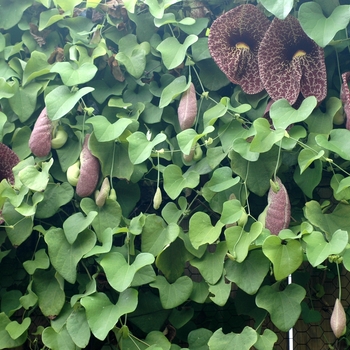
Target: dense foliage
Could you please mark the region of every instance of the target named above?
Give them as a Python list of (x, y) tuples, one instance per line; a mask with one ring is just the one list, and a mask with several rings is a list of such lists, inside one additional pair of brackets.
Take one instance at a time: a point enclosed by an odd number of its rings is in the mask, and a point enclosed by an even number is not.
[[(350, 133), (345, 111), (350, 110), (350, 95), (347, 84), (350, 62), (348, 34), (350, 7), (335, 0), (296, 1), (290, 0), (229, 1), (155, 0), (0, 0), (0, 350), (24, 345), (31, 349), (152, 349), (175, 350), (272, 349), (277, 340), (276, 331), (287, 332), (300, 317), (306, 322), (320, 322), (320, 313), (313, 309), (313, 299), (322, 297), (322, 285), (317, 291), (307, 288), (310, 266), (321, 273), (336, 276), (342, 267), (350, 271)], [(334, 334), (347, 343), (346, 316), (339, 293), (331, 324)], [(320, 195), (325, 187), (332, 193), (328, 198)]]

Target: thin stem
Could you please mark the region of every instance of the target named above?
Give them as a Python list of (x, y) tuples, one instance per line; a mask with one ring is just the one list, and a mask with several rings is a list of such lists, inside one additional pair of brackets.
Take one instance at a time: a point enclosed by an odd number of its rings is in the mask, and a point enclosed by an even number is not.
[(340, 302), (341, 300), (342, 289), (341, 282), (341, 277), (340, 273), (339, 266), (338, 262), (336, 262), (336, 265), (338, 277), (338, 288), (339, 292), (338, 297)]

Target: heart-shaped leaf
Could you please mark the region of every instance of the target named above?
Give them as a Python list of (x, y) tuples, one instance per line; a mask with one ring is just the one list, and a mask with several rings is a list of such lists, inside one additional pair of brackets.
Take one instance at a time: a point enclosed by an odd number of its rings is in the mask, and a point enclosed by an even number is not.
[(171, 199), (176, 199), (184, 188), (192, 188), (196, 187), (199, 183), (199, 174), (194, 171), (188, 171), (183, 174), (181, 168), (174, 164), (170, 164), (165, 168), (163, 173), (164, 181), (164, 189)]
[(337, 32), (347, 27), (350, 16), (350, 5), (343, 5), (337, 6), (328, 18), (325, 16), (321, 7), (317, 2), (308, 2), (302, 4), (299, 9), (298, 18), (303, 29), (307, 35), (323, 48), (333, 39)]
[(186, 37), (182, 45), (174, 36), (169, 37), (164, 40), (157, 46), (157, 50), (161, 52), (163, 62), (167, 69), (173, 69), (180, 65), (184, 61), (186, 54), (188, 48), (198, 40), (198, 36), (191, 34)]
[(24, 333), (19, 337), (15, 339), (12, 338), (6, 329), (6, 328), (11, 322), (11, 321), (5, 313), (6, 312), (1, 312), (0, 315), (0, 348), (4, 349), (9, 348), (13, 348), (17, 347), (21, 345), (26, 341), (27, 337), (26, 331), (25, 333)]
[(47, 254), (46, 253), (45, 249), (41, 249), (36, 252), (35, 251), (34, 260), (30, 260), (23, 262), (23, 266), (28, 273), (28, 274), (33, 275), (36, 269), (45, 269), (49, 268), (50, 264), (49, 258)]
[(249, 249), (252, 242), (256, 240), (263, 231), (263, 227), (262, 223), (258, 222), (254, 222), (250, 228), (250, 232), (246, 232), (242, 227), (238, 226), (229, 227), (229, 228), (225, 230), (225, 235), (227, 243), (228, 249), (238, 263), (244, 261), (248, 254)]
[(166, 140), (166, 135), (162, 133), (156, 135), (152, 141), (147, 140), (147, 138), (145, 134), (141, 132), (135, 132), (126, 139), (129, 143), (129, 153), (130, 161), (134, 164), (139, 164), (143, 162), (149, 158), (154, 147), (160, 143)]
[(270, 12), (278, 18), (282, 20), (286, 18), (292, 9), (293, 7), (294, 1), (292, 0), (260, 0), (261, 4)]
[(174, 223), (171, 223), (167, 226), (164, 221), (161, 217), (154, 215), (149, 215), (146, 219), (142, 232), (141, 250), (152, 254), (156, 256), (170, 243), (174, 241), (178, 236), (180, 232), (180, 229), (178, 225)]
[(163, 108), (170, 104), (172, 101), (174, 99), (189, 88), (190, 84), (190, 80), (188, 83), (186, 77), (182, 75), (182, 76), (178, 77), (173, 80), (162, 90), (159, 104), (159, 108)]
[(138, 302), (137, 298), (138, 292), (134, 289), (128, 289), (121, 293), (120, 293), (118, 301), (116, 304), (112, 304), (108, 297), (105, 293), (96, 293), (82, 298), (81, 303), (86, 311), (86, 316), (91, 330), (95, 337), (103, 341), (107, 336), (109, 332), (116, 324), (121, 316), (133, 312), (136, 308)]
[(197, 268), (200, 272), (205, 281), (213, 285), (217, 283), (221, 277), (223, 272), (223, 267), (224, 261), (227, 251), (227, 247), (226, 242), (221, 242), (217, 244), (215, 252), (212, 253), (206, 250), (203, 256), (199, 258), (193, 258), (190, 262), (191, 265)]
[(122, 254), (118, 252), (111, 252), (104, 256), (100, 263), (104, 270), (106, 274), (107, 279), (110, 284), (116, 291), (121, 292), (125, 291), (131, 284), (137, 271), (145, 266), (150, 265), (154, 262), (154, 256), (149, 253), (141, 253), (137, 255), (134, 262), (130, 266)]
[(75, 350), (76, 346), (68, 332), (65, 326), (59, 332), (57, 332), (51, 327), (46, 327), (43, 332), (42, 335), (42, 339), (44, 344), (49, 348), (53, 350), (58, 350), (63, 348), (69, 350)]
[(300, 242), (296, 240), (283, 241), (280, 237), (276, 236), (269, 236), (264, 242), (262, 248), (263, 252), (273, 264), (274, 269), (274, 273), (276, 280), (280, 280), (285, 278), (294, 271), (299, 268), (303, 260), (303, 250)]
[(339, 229), (332, 235), (331, 239), (328, 243), (321, 232), (315, 231), (308, 235), (303, 236), (303, 239), (306, 243), (306, 254), (309, 261), (312, 266), (320, 265), (323, 261), (327, 259), (329, 255), (334, 254), (338, 254), (342, 252), (345, 248), (348, 242), (348, 233), (345, 231)]
[(90, 329), (87, 321), (85, 309), (81, 308), (75, 309), (70, 315), (67, 320), (66, 327), (68, 332), (75, 344), (81, 348), (86, 348), (89, 342), (90, 338)]
[(160, 300), (162, 305), (164, 309), (171, 309), (176, 307), (186, 302), (190, 295), (191, 295), (193, 282), (188, 276), (183, 276), (179, 278), (172, 284), (168, 283), (165, 277), (158, 275), (155, 281), (151, 283), (150, 282), (150, 286), (159, 290)]
[(268, 350), (273, 349), (273, 345), (277, 342), (278, 338), (277, 334), (273, 332), (273, 331), (269, 329), (265, 329), (263, 333), (258, 335), (258, 339), (256, 343), (254, 344), (254, 348), (258, 350)]
[(8, 332), (12, 339), (16, 340), (17, 339), (23, 335), (27, 330), (29, 327), (31, 323), (31, 319), (30, 317), (25, 317), (20, 325), (17, 321), (13, 321), (8, 324), (7, 325), (5, 329)]
[(254, 344), (256, 343), (257, 339), (257, 334), (255, 330), (250, 327), (246, 326), (241, 333), (233, 333), (233, 332), (226, 334), (223, 333), (221, 328), (214, 332), (214, 333), (208, 342), (209, 350), (221, 350), (234, 349), (247, 350), (251, 349)]
[(67, 86), (74, 86), (79, 84), (83, 84), (90, 81), (95, 75), (97, 71), (97, 67), (91, 63), (85, 63), (79, 66), (75, 63), (67, 62), (58, 62), (51, 68), (51, 72), (59, 73), (63, 82)]
[(191, 242), (194, 248), (197, 249), (202, 245), (207, 243), (211, 244), (217, 240), (221, 233), (222, 227), (225, 225), (219, 221), (213, 226), (210, 219), (209, 215), (203, 212), (197, 212), (191, 216), (189, 226), (189, 230), (188, 234)]
[(230, 281), (235, 283), (241, 289), (248, 294), (252, 295), (256, 293), (260, 287), (270, 268), (270, 264), (269, 260), (265, 257), (261, 250), (251, 250), (246, 259), (240, 263), (236, 261), (228, 260), (225, 261), (226, 278)]
[(91, 211), (87, 214), (86, 218), (81, 212), (73, 214), (66, 219), (63, 223), (63, 227), (66, 238), (69, 243), (72, 244), (74, 243), (79, 233), (83, 231), (90, 226), (92, 222), (97, 215), (98, 213), (95, 211)]
[(225, 278), (223, 274), (220, 279), (217, 283), (213, 285), (209, 285), (209, 291), (210, 295), (209, 298), (217, 305), (222, 307), (226, 304), (231, 292), (231, 283), (227, 283), (226, 279)]
[(317, 101), (314, 96), (310, 96), (303, 100), (303, 101), (299, 108), (300, 109), (295, 109), (291, 106), (287, 100), (283, 99), (277, 101), (272, 104), (270, 110), (270, 116), (276, 129), (285, 129), (291, 124), (303, 121), (309, 116), (317, 105)]
[(333, 152), (334, 152), (344, 159), (346, 160), (350, 160), (350, 141), (349, 137), (350, 135), (350, 131), (346, 129), (333, 129), (329, 135), (320, 134), (315, 137), (315, 139), (318, 145)]
[(50, 258), (52, 264), (61, 275), (64, 278), (71, 283), (75, 283), (77, 275), (76, 266), (85, 254), (93, 248), (96, 242), (96, 237), (93, 231), (86, 229), (80, 233), (72, 245), (69, 243), (63, 230), (59, 228), (55, 228), (49, 230), (45, 235), (45, 240), (48, 246), (48, 251)]
[(115, 123), (111, 124), (104, 116), (99, 115), (88, 119), (86, 122), (92, 124), (94, 128), (94, 132), (97, 140), (101, 142), (113, 141), (117, 139), (133, 121), (132, 119), (124, 118), (118, 119)]
[(52, 120), (57, 120), (61, 118), (73, 109), (80, 99), (87, 94), (93, 91), (94, 89), (90, 87), (83, 87), (77, 91), (72, 88), (72, 92), (68, 87), (64, 85), (60, 85), (46, 95), (45, 99), (45, 103), (47, 108), (48, 117)]
[(305, 289), (299, 285), (293, 283), (288, 285), (283, 291), (280, 291), (273, 286), (263, 286), (259, 291), (256, 297), (256, 305), (268, 311), (275, 326), (279, 328), (281, 331), (286, 332), (291, 328), (292, 328), (299, 317), (301, 312), (301, 302), (304, 298), (306, 293)]

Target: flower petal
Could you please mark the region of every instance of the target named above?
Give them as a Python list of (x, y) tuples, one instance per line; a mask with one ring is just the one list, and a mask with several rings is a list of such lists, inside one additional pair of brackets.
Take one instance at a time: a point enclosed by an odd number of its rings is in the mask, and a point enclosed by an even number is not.
[(209, 50), (214, 60), (218, 66), (227, 76), (230, 81), (241, 86), (242, 90), (249, 94), (256, 94), (264, 89), (263, 85), (259, 76), (258, 61), (258, 55), (259, 45), (264, 35), (270, 24), (270, 22), (267, 18), (256, 6), (249, 4), (245, 4), (237, 7), (227, 12), (216, 19), (211, 26), (208, 40)]
[(258, 56), (259, 68), (261, 78), (266, 90), (273, 100), (277, 100), (283, 98), (287, 99), (291, 105), (295, 103), (301, 91), (303, 97), (315, 96), (319, 102), (325, 98), (327, 91), (326, 71), (323, 50), (312, 40), (307, 36), (301, 27), (298, 20), (292, 16), (288, 16), (284, 21), (274, 18), (260, 45)]
[(19, 163), (19, 159), (16, 153), (9, 148), (9, 147), (2, 143), (0, 143), (0, 182), (4, 179), (8, 180), (9, 183), (14, 184), (15, 181), (12, 169), (15, 166)]

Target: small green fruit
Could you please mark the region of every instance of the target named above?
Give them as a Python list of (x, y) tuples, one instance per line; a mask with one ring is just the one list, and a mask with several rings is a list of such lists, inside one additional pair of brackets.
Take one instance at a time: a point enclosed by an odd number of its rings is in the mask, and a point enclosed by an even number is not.
[(79, 160), (76, 162), (67, 169), (67, 179), (69, 183), (73, 186), (75, 186), (77, 185), (80, 174), (80, 162)]
[(58, 126), (55, 137), (52, 139), (51, 140), (51, 147), (54, 149), (58, 149), (62, 147), (66, 142), (68, 138), (68, 134), (67, 133), (62, 126)]

